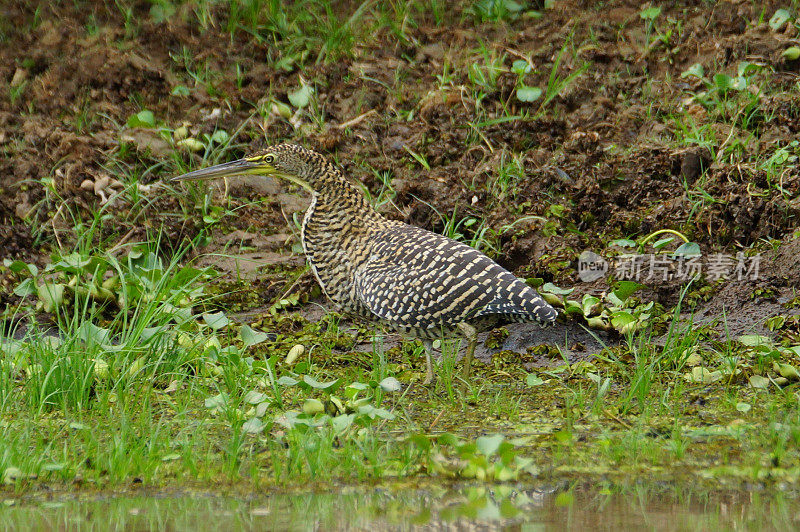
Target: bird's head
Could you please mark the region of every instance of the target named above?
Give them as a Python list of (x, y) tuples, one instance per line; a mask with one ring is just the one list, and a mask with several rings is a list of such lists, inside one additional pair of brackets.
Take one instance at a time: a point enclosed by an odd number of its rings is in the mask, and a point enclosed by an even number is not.
[(282, 178), (295, 183), (312, 192), (318, 192), (332, 181), (342, 179), (339, 171), (319, 153), (293, 144), (278, 144), (231, 162), (216, 165), (191, 172), (172, 178), (172, 181), (195, 180), (202, 180), (247, 175), (258, 175)]

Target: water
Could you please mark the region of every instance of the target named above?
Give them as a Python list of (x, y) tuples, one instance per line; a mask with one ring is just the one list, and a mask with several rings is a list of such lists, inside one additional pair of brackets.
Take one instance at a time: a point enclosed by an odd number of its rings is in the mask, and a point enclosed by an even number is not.
[(43, 498), (6, 499), (0, 509), (0, 530), (299, 530), (403, 530), (416, 529), (439, 530), (518, 530), (522, 531), (579, 530), (790, 530), (800, 528), (800, 507), (796, 493), (732, 491), (717, 492), (695, 491), (672, 487), (594, 488), (554, 489), (496, 486), (432, 489), (335, 489), (336, 493), (319, 493), (237, 496), (180, 493), (81, 498)]

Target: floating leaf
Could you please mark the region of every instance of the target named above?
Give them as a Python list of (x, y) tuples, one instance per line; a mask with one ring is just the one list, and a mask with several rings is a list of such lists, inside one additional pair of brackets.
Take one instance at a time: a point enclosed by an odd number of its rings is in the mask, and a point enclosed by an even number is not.
[(302, 409), (304, 413), (311, 416), (325, 412), (324, 404), (318, 399), (311, 398), (305, 400), (303, 404)]
[(394, 377), (387, 377), (379, 383), (381, 389), (386, 392), (395, 392), (401, 390), (402, 386), (399, 380)]
[(244, 399), (245, 402), (253, 405), (261, 403), (267, 400), (269, 398), (266, 394), (253, 390), (246, 392)]
[(213, 409), (221, 409), (226, 405), (227, 401), (227, 396), (221, 393), (209, 398), (205, 399), (204, 404), (206, 408)]
[(646, 20), (652, 21), (660, 15), (662, 10), (661, 7), (655, 6), (644, 9), (640, 11), (639, 15), (641, 19)]
[(308, 85), (303, 85), (302, 87), (294, 91), (288, 93), (288, 98), (290, 102), (294, 107), (299, 108), (303, 108), (309, 105), (311, 98), (313, 95), (313, 89)]
[(312, 388), (317, 389), (328, 391), (331, 391), (337, 387), (339, 383), (339, 378), (328, 382), (320, 382), (309, 376), (305, 375), (303, 378), (303, 382)]
[(202, 314), (203, 319), (207, 325), (216, 331), (227, 326), (230, 322), (222, 311), (215, 313), (206, 313)]
[(245, 324), (240, 327), (239, 334), (242, 341), (246, 348), (266, 341), (269, 337), (268, 333), (260, 331), (257, 331)]
[(685, 242), (678, 247), (672, 254), (674, 256), (683, 256), (687, 257), (692, 256), (698, 256), (702, 255), (702, 251), (698, 243), (692, 242)]
[(247, 433), (254, 434), (260, 433), (264, 430), (265, 424), (259, 417), (254, 417), (242, 424), (242, 430)]
[(557, 295), (567, 295), (571, 294), (574, 290), (574, 288), (566, 289), (561, 288), (549, 282), (544, 284), (541, 288), (542, 291)]
[(782, 56), (786, 59), (790, 61), (794, 61), (800, 58), (800, 47), (796, 46), (793, 46), (788, 48), (782, 52)]
[(791, 12), (786, 9), (782, 8), (777, 10), (769, 20), (769, 26), (775, 31), (779, 31), (792, 17)]
[(475, 442), (476, 444), (477, 450), (486, 456), (491, 456), (495, 454), (505, 440), (505, 436), (501, 434), (497, 434), (490, 436), (482, 436), (477, 438)]
[(704, 67), (699, 63), (695, 63), (686, 70), (681, 74), (681, 78), (692, 77), (702, 78), (704, 75)]
[(524, 85), (517, 88), (516, 95), (518, 100), (525, 103), (533, 102), (540, 98), (543, 93), (542, 89), (537, 87), (531, 87)]
[(129, 117), (126, 124), (130, 128), (154, 128), (156, 124), (154, 114), (150, 111), (145, 109), (136, 114)]
[(526, 384), (531, 387), (543, 385), (546, 382), (537, 375), (533, 373), (529, 373), (526, 378)]

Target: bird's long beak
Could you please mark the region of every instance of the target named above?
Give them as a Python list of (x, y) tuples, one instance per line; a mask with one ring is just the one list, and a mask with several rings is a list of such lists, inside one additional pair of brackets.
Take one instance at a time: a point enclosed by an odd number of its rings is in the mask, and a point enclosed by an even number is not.
[(252, 162), (243, 158), (231, 162), (219, 164), (210, 167), (197, 170), (173, 178), (169, 181), (202, 180), (208, 180), (218, 178), (254, 174), (269, 175), (274, 169), (269, 165)]

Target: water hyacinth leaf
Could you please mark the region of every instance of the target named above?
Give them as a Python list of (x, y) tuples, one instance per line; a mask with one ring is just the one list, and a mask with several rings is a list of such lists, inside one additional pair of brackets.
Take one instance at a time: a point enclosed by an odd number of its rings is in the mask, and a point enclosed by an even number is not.
[(26, 297), (37, 293), (37, 289), (33, 278), (26, 278), (15, 287), (13, 291), (14, 295), (21, 297)]
[(792, 19), (792, 15), (790, 11), (783, 8), (781, 8), (776, 10), (772, 17), (770, 18), (769, 23), (770, 28), (775, 31), (779, 31), (786, 23)]
[(277, 378), (276, 384), (282, 386), (293, 386), (297, 385), (300, 381), (297, 380), (288, 376), (281, 376), (278, 380)]
[(366, 405), (362, 405), (358, 407), (357, 412), (359, 414), (365, 415), (374, 420), (376, 417), (387, 420), (393, 420), (395, 417), (395, 415), (389, 411), (383, 408), (374, 407), (374, 406), (368, 404)]
[(334, 432), (341, 435), (352, 426), (355, 419), (355, 414), (343, 414), (333, 417), (331, 420), (331, 425)]
[(541, 287), (541, 291), (557, 295), (563, 296), (571, 294), (574, 290), (574, 288), (567, 289), (561, 288), (549, 282), (547, 282)]
[(636, 323), (636, 319), (630, 312), (624, 311), (617, 311), (612, 313), (611, 323), (614, 328), (621, 332), (626, 332), (630, 329), (632, 325)]
[(770, 379), (766, 377), (758, 375), (754, 375), (748, 378), (749, 383), (753, 388), (760, 389), (766, 389), (770, 383)]
[(652, 244), (653, 248), (656, 249), (661, 249), (671, 242), (674, 241), (674, 237), (667, 237), (658, 240)]
[(379, 383), (381, 389), (386, 392), (395, 392), (401, 390), (402, 386), (399, 380), (394, 377), (387, 377)]
[(258, 417), (263, 417), (266, 413), (267, 410), (269, 406), (269, 404), (270, 403), (264, 402), (257, 405), (255, 411), (255, 416)]
[(698, 63), (695, 63), (686, 70), (681, 74), (681, 78), (692, 77), (702, 78), (704, 75), (704, 68), (702, 64)]
[(64, 300), (64, 295), (65, 285), (60, 283), (44, 283), (40, 285), (37, 285), (36, 289), (39, 298), (42, 303), (44, 311), (50, 313), (63, 304)]
[(654, 6), (654, 7), (645, 8), (639, 13), (640, 19), (652, 21), (660, 15), (662, 10), (661, 7)]
[(129, 117), (126, 124), (130, 128), (151, 128), (155, 127), (155, 118), (153, 112), (145, 109), (136, 114)]
[(245, 346), (246, 347), (250, 347), (266, 341), (269, 336), (266, 332), (257, 331), (245, 324), (240, 327), (239, 334), (240, 338)]
[(324, 404), (318, 399), (311, 398), (305, 400), (302, 407), (303, 413), (312, 416), (318, 414), (324, 413), (325, 409)]
[(501, 444), (505, 441), (505, 437), (501, 434), (497, 434), (490, 436), (482, 436), (477, 438), (475, 442), (478, 451), (487, 456), (493, 456), (499, 449)]
[(540, 98), (542, 96), (543, 92), (541, 88), (523, 85), (517, 88), (516, 95), (519, 101), (528, 103), (533, 102)]
[(698, 243), (692, 242), (685, 242), (678, 247), (673, 253), (673, 256), (683, 256), (687, 257), (696, 256), (701, 256), (702, 252), (700, 247)]
[(302, 382), (308, 386), (312, 388), (327, 391), (333, 391), (337, 387), (339, 383), (339, 378), (328, 382), (320, 382), (311, 377), (304, 374)]
[(269, 398), (266, 394), (259, 392), (255, 390), (251, 390), (246, 393), (244, 397), (244, 401), (249, 404), (253, 404), (253, 405), (261, 403), (267, 400)]
[(211, 409), (220, 409), (224, 407), (227, 403), (227, 395), (221, 393), (209, 398), (204, 399), (204, 407)]
[(526, 384), (532, 387), (539, 386), (545, 383), (543, 379), (536, 374), (531, 373), (526, 376)]
[(789, 61), (794, 61), (800, 58), (800, 47), (796, 46), (791, 46), (782, 52), (782, 56)]
[(783, 363), (773, 362), (773, 370), (779, 373), (783, 377), (789, 380), (800, 380), (800, 373), (797, 368), (789, 364)]
[(741, 335), (736, 339), (741, 343), (746, 346), (754, 347), (764, 345), (771, 346), (772, 344), (771, 339), (765, 336), (757, 335)]
[(313, 95), (313, 89), (308, 85), (303, 85), (302, 87), (294, 91), (288, 93), (288, 98), (290, 102), (294, 107), (299, 108), (303, 108), (309, 105), (310, 102)]
[(202, 314), (203, 319), (207, 325), (216, 331), (223, 328), (229, 324), (230, 320), (225, 316), (224, 312), (220, 311), (215, 313), (206, 313)]
[(242, 430), (247, 433), (254, 434), (260, 433), (264, 430), (265, 426), (264, 422), (258, 417), (251, 418), (242, 425)]

